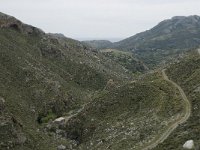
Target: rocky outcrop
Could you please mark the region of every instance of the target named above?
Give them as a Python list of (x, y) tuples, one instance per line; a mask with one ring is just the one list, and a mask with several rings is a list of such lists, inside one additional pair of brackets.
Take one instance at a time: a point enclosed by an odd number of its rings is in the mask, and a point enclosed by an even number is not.
[(2, 114), (5, 108), (5, 99), (1, 97), (0, 98), (0, 114)]
[(194, 149), (194, 141), (193, 140), (189, 140), (185, 142), (183, 146), (184, 149)]
[(59, 124), (64, 124), (65, 122), (65, 118), (64, 117), (60, 117), (56, 119), (52, 122), (54, 123), (57, 124), (61, 125)]
[(0, 28), (8, 28), (16, 30), (16, 31), (24, 33), (29, 35), (30, 34), (44, 35), (45, 33), (41, 30), (35, 27), (28, 25), (25, 24), (13, 17), (8, 15), (6, 15), (2, 13), (0, 13)]
[(54, 46), (48, 46), (44, 45), (46, 46), (41, 46), (40, 51), (41, 49), (41, 53), (43, 57), (51, 58), (62, 59), (63, 58), (63, 54), (62, 51)]
[(59, 145), (57, 148), (57, 150), (65, 150), (66, 148), (67, 147), (63, 145)]
[(0, 149), (6, 149), (4, 148), (11, 149), (18, 145), (22, 145), (28, 140), (22, 131), (22, 125), (14, 118), (7, 115), (5, 116), (0, 116), (0, 145)]

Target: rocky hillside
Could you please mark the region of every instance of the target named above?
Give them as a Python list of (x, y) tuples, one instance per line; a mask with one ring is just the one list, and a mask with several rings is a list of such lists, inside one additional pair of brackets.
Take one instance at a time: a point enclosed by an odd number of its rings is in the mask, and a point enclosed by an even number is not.
[(105, 91), (96, 95), (93, 102), (87, 105), (83, 111), (75, 117), (71, 118), (66, 125), (62, 128), (67, 134), (67, 138), (74, 140), (79, 144), (77, 149), (89, 149), (93, 150), (98, 149), (106, 149), (119, 150), (142, 149), (152, 141), (158, 137), (168, 125), (175, 121), (178, 117), (182, 115), (183, 105), (179, 93), (175, 87), (163, 79), (160, 72), (146, 75), (144, 78), (123, 86), (121, 86), (110, 91)]
[(62, 115), (72, 110), (80, 107), (85, 103), (91, 100), (91, 96), (97, 91), (104, 89), (107, 85), (107, 82), (112, 79), (116, 85), (125, 82), (130, 79), (130, 75), (124, 71), (124, 67), (111, 60), (100, 53), (87, 47), (78, 41), (60, 36), (45, 33), (39, 29), (25, 24), (15, 18), (1, 13), (0, 17), (0, 99), (0, 149), (18, 149), (22, 150), (37, 149), (42, 149), (55, 150), (59, 143), (67, 143), (67, 140), (57, 140), (53, 137), (41, 131), (45, 123)]
[(122, 51), (115, 49), (103, 49), (101, 50), (100, 51), (100, 52), (117, 63), (118, 63), (125, 67), (125, 68), (127, 72), (131, 72), (132, 74), (138, 76), (136, 75), (140, 75), (140, 74), (148, 71), (149, 69), (144, 63), (136, 58), (135, 57), (133, 54), (134, 53)]
[[(4, 150), (8, 149), (19, 150), (62, 150), (66, 149), (81, 150), (92, 149), (90, 150), (119, 149), (143, 149), (150, 143), (157, 139), (160, 134), (172, 123), (182, 116), (184, 107), (179, 91), (169, 82), (164, 79), (160, 71), (149, 71), (143, 74), (141, 69), (131, 65), (136, 64), (140, 67), (140, 61), (134, 58), (130, 52), (127, 53), (115, 50), (110, 52), (107, 50), (103, 52), (95, 50), (78, 41), (66, 37), (60, 34), (47, 34), (35, 27), (25, 24), (13, 17), (0, 13), (0, 122), (0, 149)], [(172, 79), (180, 83), (184, 83), (186, 90), (195, 89), (198, 93), (198, 69), (199, 55), (198, 57), (191, 57), (176, 68), (168, 69), (168, 73)], [(187, 71), (183, 69), (183, 65), (187, 65), (193, 58), (195, 60), (188, 64)], [(139, 71), (139, 75), (133, 77), (132, 73)], [(185, 75), (178, 75), (184, 71)], [(175, 75), (181, 77), (176, 79)], [(186, 82), (181, 81), (186, 78)], [(192, 122), (196, 118), (191, 118)], [(198, 131), (198, 126), (194, 131)], [(195, 67), (191, 64), (195, 63)], [(194, 100), (198, 100), (197, 96)], [(186, 85), (189, 84), (188, 89)]]
[(200, 54), (195, 50), (196, 51), (191, 51), (188, 55), (181, 59), (180, 62), (174, 64), (170, 66), (169, 67), (167, 71), (168, 74), (171, 78), (173, 80), (183, 87), (184, 90), (192, 104), (192, 114), (188, 121), (182, 125), (179, 126), (175, 132), (171, 134), (167, 140), (158, 146), (155, 150), (167, 150), (172, 149), (177, 150), (182, 149), (182, 148), (184, 144), (187, 140), (192, 140), (194, 141), (195, 149), (199, 149), (200, 145), (200, 143), (199, 137), (198, 139), (200, 127), (199, 128), (200, 112), (199, 106), (200, 100)]
[(88, 44), (86, 45), (93, 47), (91, 48), (102, 49), (107, 48), (112, 46), (112, 42), (105, 40), (94, 40), (90, 41), (83, 41), (83, 43)]
[(186, 50), (199, 46), (200, 42), (200, 17), (198, 16), (192, 16), (186, 17), (182, 16), (178, 17), (174, 17), (171, 19), (165, 20), (163, 21), (153, 28), (147, 31), (140, 33), (116, 43), (115, 42), (113, 46), (111, 46), (117, 49), (128, 51), (132, 51), (136, 56), (150, 66), (154, 66), (164, 61), (169, 59), (173, 56), (178, 54)]

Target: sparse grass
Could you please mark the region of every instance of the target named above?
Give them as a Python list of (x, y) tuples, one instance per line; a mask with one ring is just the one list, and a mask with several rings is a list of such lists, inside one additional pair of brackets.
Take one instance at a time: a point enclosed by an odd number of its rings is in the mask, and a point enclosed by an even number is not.
[(126, 69), (125, 71), (133, 73), (133, 74), (142, 73), (146, 71), (147, 71), (148, 68), (143, 64), (145, 63), (143, 63), (134, 57), (134, 55), (130, 52), (122, 51), (115, 49), (102, 49), (104, 50), (100, 50), (102, 54), (103, 53), (106, 56), (110, 58), (116, 62), (120, 64)]
[(167, 150), (171, 149), (176, 150), (182, 149), (183, 144), (188, 140), (192, 139), (195, 143), (196, 148), (198, 149), (200, 141), (199, 136), (199, 121), (197, 120), (200, 120), (199, 116), (200, 112), (199, 106), (200, 94), (199, 88), (200, 78), (200, 57), (198, 53), (196, 52), (191, 52), (188, 56), (184, 57), (180, 62), (173, 65), (168, 68), (167, 72), (171, 79), (178, 83), (184, 90), (192, 104), (192, 114), (188, 120), (187, 122), (180, 126), (170, 135), (168, 139), (158, 146), (155, 150)]
[[(169, 124), (174, 121), (178, 115), (182, 114), (183, 107), (179, 93), (172, 85), (162, 79), (161, 73), (157, 72), (145, 75), (142, 79), (132, 83), (130, 71), (135, 74), (145, 71), (145, 66), (133, 57), (130, 53), (110, 50), (103, 54), (97, 51), (91, 50), (77, 41), (67, 38), (61, 39), (35, 33), (31, 35), (26, 34), (12, 28), (0, 28), (0, 95), (5, 101), (0, 104), (0, 149), (29, 150), (35, 149), (42, 150), (55, 150), (58, 145), (63, 144), (70, 148), (71, 142), (71, 138), (80, 144), (73, 149), (104, 149), (108, 148), (113, 149), (139, 149), (141, 145), (147, 143), (152, 140)], [(81, 113), (70, 119), (65, 128), (68, 138), (55, 138), (54, 133), (45, 132), (43, 128), (48, 121), (67, 114), (72, 110), (76, 110), (88, 102), (90, 102)], [(188, 76), (180, 76), (180, 81), (186, 79), (184, 85), (189, 84), (189, 88), (199, 85), (195, 82), (199, 74), (199, 70)], [(114, 82), (114, 86), (108, 89), (106, 87), (108, 81)], [(193, 69), (197, 69), (199, 65), (194, 66), (188, 65)], [(199, 129), (198, 125), (193, 122), (189, 125), (193, 125)], [(195, 95), (194, 101), (198, 101), (199, 97)], [(198, 119), (198, 116), (194, 116), (193, 120)], [(199, 63), (199, 59), (195, 59), (195, 62)], [(184, 72), (183, 68), (177, 72)], [(173, 79), (173, 73), (169, 73)], [(187, 70), (189, 75), (191, 70)]]
[(76, 117), (71, 119), (69, 123), (66, 128), (69, 137), (80, 142), (78, 149), (86, 149), (86, 147), (90, 149), (106, 149), (106, 147), (117, 150), (118, 149), (141, 149), (139, 147), (153, 139), (167, 127), (169, 123), (174, 121), (178, 115), (182, 114), (183, 109), (182, 100), (177, 89), (167, 82), (163, 80), (159, 73), (153, 73), (155, 74), (147, 75), (143, 80), (114, 89), (112, 91), (103, 93), (94, 99), (94, 101), (80, 114)]
[[(0, 140), (2, 142), (5, 137), (6, 140), (0, 148), (4, 148), (5, 145), (13, 149), (55, 149), (59, 143), (68, 143), (68, 140), (63, 141), (55, 139), (38, 130), (44, 126), (37, 123), (38, 117), (42, 116), (39, 120), (43, 123), (67, 113), (71, 110), (79, 108), (82, 105), (90, 100), (94, 92), (102, 89), (106, 86), (108, 79), (113, 79), (117, 82), (121, 83), (125, 81), (129, 78), (129, 74), (122, 72), (123, 68), (119, 65), (102, 55), (88, 50), (77, 41), (69, 39), (63, 39), (60, 41), (56, 39), (52, 40), (51, 38), (44, 35), (27, 35), (13, 29), (2, 29), (1, 27), (0, 32), (0, 97), (5, 98), (5, 112), (0, 115), (1, 122), (3, 122), (3, 118), (10, 117), (16, 121), (8, 120), (8, 122), (13, 128), (15, 135), (12, 136), (9, 131), (7, 137), (16, 137), (14, 138), (6, 138), (2, 132)], [(26, 138), (26, 142), (17, 144), (18, 137), (18, 133), (23, 133)], [(102, 62), (97, 61), (96, 57), (98, 57)]]

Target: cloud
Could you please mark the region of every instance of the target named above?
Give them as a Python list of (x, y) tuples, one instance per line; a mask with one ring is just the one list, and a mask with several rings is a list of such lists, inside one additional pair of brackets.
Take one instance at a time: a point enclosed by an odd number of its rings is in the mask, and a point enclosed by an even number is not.
[(43, 29), (47, 32), (58, 32), (63, 33), (67, 36), (74, 38), (82, 38), (86, 37), (97, 38), (124, 38), (130, 36), (134, 34), (148, 29), (152, 27), (162, 20), (170, 18), (174, 16), (181, 15), (194, 15), (192, 14), (200, 15), (200, 9), (196, 6), (200, 6), (200, 0), (169, 0), (167, 1), (159, 0), (92, 0), (1, 0), (0, 11), (7, 13), (16, 17), (25, 22), (33, 25)]

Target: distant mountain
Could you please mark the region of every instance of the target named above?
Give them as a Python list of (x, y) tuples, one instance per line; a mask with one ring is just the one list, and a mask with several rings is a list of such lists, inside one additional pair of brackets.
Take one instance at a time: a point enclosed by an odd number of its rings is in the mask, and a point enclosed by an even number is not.
[(107, 48), (112, 46), (112, 42), (111, 42), (107, 40), (94, 40), (90, 41), (83, 41), (83, 43), (87, 44), (93, 48), (100, 49), (102, 49)]
[(156, 65), (170, 57), (180, 53), (184, 51), (185, 50), (198, 47), (200, 44), (200, 17), (198, 16), (190, 16), (186, 17), (182, 16), (177, 16), (179, 17), (174, 17), (171, 19), (165, 20), (163, 21), (153, 28), (147, 31), (137, 34), (136, 35), (115, 43), (114, 43), (112, 47), (118, 49), (127, 51), (131, 51), (135, 54), (147, 64), (150, 66), (152, 66)]

